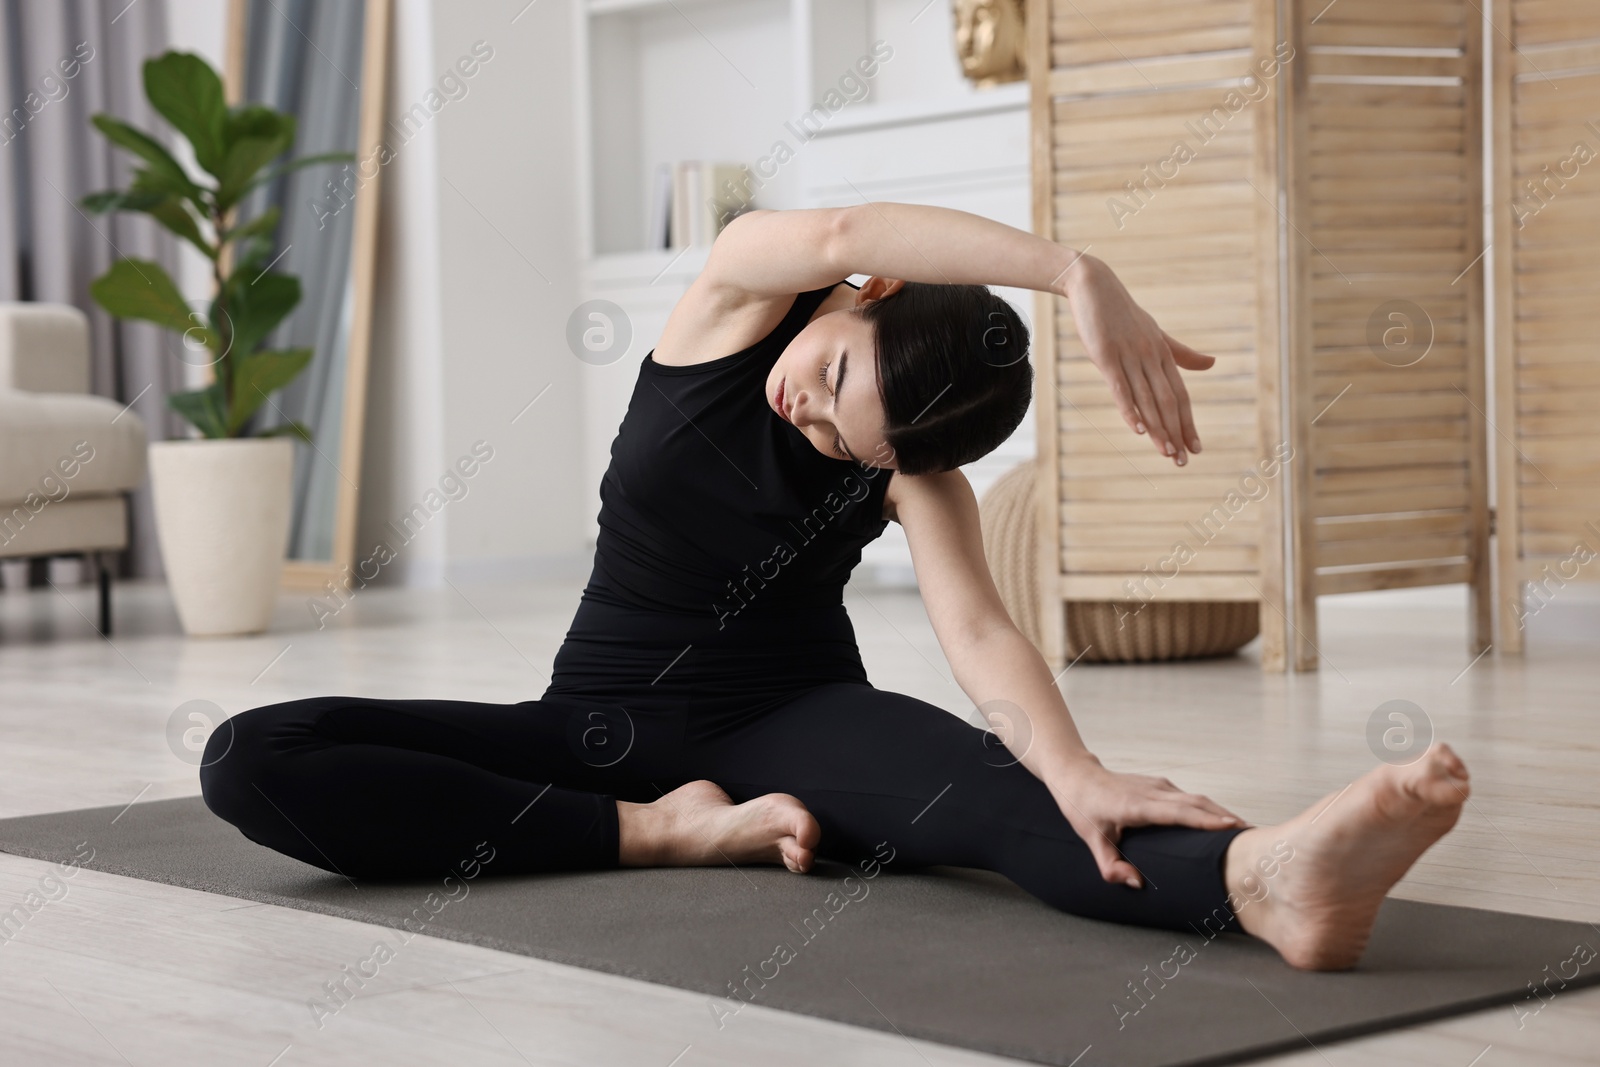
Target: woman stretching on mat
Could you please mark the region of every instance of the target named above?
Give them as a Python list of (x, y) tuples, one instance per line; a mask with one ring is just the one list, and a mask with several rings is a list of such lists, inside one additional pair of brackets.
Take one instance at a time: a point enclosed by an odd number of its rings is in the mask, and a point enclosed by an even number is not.
[[(1361, 954), (1385, 892), (1456, 820), (1468, 788), (1465, 765), (1443, 744), (1408, 766), (1383, 765), (1284, 824), (1252, 828), (1218, 804), (1161, 778), (1110, 771), (1086, 748), (1042, 657), (1010, 621), (985, 564), (974, 494), (958, 468), (1000, 445), (1022, 421), (1033, 390), (1026, 325), (986, 284), (1050, 291), (1069, 300), (1080, 336), (1129, 426), (1178, 463), (1201, 448), (1178, 368), (1202, 371), (1214, 362), (1165, 334), (1100, 260), (970, 213), (892, 202), (845, 208), (750, 212), (727, 225), (641, 368), (603, 480), (594, 568), (542, 697), (513, 704), (323, 696), (257, 708), (231, 717), (210, 737), (200, 775), (206, 805), (256, 842), (345, 877), (428, 877), (492, 853), (495, 873), (683, 865), (778, 864), (802, 874), (820, 857), (851, 862), (891, 854), (897, 868), (945, 864), (995, 870), (1054, 907), (1085, 917), (1177, 929), (1240, 930), (1269, 942), (1296, 968), (1350, 968)], [(978, 707), (1015, 718), (1005, 741), (934, 705), (869, 684), (841, 593), (860, 552), (891, 520), (905, 528), (928, 616), (960, 686)]]

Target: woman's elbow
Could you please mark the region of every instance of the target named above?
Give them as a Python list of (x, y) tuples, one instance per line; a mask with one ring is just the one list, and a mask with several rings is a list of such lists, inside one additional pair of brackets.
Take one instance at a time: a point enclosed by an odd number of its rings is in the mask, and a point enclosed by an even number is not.
[(995, 642), (1010, 643), (1019, 641), (1032, 645), (1003, 608), (973, 613), (959, 622), (955, 629), (954, 642), (965, 648), (978, 649), (993, 646)]

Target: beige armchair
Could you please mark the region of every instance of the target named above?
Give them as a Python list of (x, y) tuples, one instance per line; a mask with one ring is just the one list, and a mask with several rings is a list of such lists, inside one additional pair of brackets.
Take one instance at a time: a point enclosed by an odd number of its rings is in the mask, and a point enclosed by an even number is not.
[(146, 468), (146, 433), (139, 416), (115, 401), (89, 394), (89, 329), (86, 314), (72, 306), (34, 303), (0, 303), (0, 559), (81, 555), (91, 564), (99, 584), (99, 628), (103, 636), (110, 635), (110, 555), (127, 547), (127, 492), (143, 482)]

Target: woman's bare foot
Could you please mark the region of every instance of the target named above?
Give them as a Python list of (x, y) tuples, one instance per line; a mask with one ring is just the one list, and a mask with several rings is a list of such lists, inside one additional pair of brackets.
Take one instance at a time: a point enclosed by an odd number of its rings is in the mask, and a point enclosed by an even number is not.
[(781, 863), (798, 874), (810, 870), (821, 834), (819, 823), (796, 797), (781, 793), (767, 794), (738, 805), (715, 783), (702, 779), (684, 785), (645, 805), (617, 800), (619, 828), (619, 866), (630, 867)]
[(1338, 793), (1330, 794), (1298, 816), (1278, 826), (1249, 828), (1231, 842), (1225, 861), (1225, 879), (1242, 927), (1272, 945), (1292, 967), (1313, 970), (1339, 970), (1353, 967), (1362, 955), (1385, 894), (1429, 847), (1453, 827), (1469, 792), (1468, 772), (1462, 761), (1445, 744), (1435, 744), (1418, 761), (1405, 765), (1381, 765)]

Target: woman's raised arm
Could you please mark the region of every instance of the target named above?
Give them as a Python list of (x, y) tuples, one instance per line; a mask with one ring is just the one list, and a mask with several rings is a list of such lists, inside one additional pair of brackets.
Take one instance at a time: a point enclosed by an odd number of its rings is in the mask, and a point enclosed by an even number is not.
[(716, 240), (706, 264), (707, 283), (767, 295), (806, 291), (855, 274), (938, 284), (973, 284), (1017, 287), (1058, 294), (1068, 299), (1086, 353), (1105, 378), (1125, 423), (1138, 434), (1148, 432), (1158, 450), (1183, 466), (1187, 453), (1201, 451), (1188, 393), (1178, 369), (1204, 370), (1216, 361), (1171, 337), (1138, 305), (1109, 267), (1098, 258), (1005, 224), (957, 209), (889, 202), (870, 202), (849, 207), (750, 212), (733, 220)]

